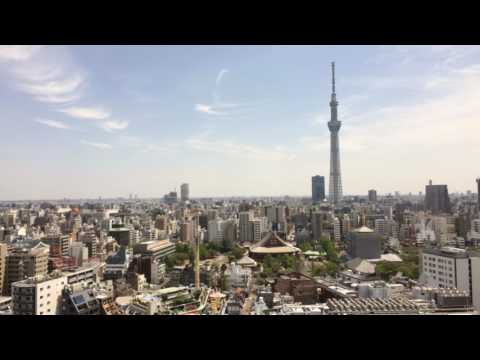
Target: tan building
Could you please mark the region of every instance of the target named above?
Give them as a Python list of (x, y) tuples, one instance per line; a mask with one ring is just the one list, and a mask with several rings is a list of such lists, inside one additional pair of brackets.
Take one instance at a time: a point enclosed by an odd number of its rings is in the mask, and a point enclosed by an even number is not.
[(14, 249), (6, 258), (6, 294), (9, 295), (11, 291), (11, 287), (12, 283), (23, 280), (29, 277), (33, 277), (47, 274), (48, 270), (48, 263), (49, 249), (44, 247), (35, 247), (37, 248), (25, 249)]
[(0, 297), (3, 293), (4, 295), (5, 287), (5, 277), (6, 262), (7, 248), (6, 244), (4, 244), (0, 243)]

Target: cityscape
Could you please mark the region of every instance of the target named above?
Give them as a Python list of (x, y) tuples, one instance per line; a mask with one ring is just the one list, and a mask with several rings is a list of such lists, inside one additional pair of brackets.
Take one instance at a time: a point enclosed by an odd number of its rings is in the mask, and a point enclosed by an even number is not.
[[(478, 315), (480, 311), (480, 169), (476, 169), (478, 126), (475, 110), (475, 76), (480, 75), (480, 46), (347, 47), (198, 47), (88, 47), (0, 46), (0, 98), (2, 122), (6, 140), (0, 159), (5, 175), (0, 183), (0, 315), (433, 315)], [(347, 76), (356, 69), (349, 58), (355, 51), (364, 52), (366, 69), (392, 62), (410, 71), (423, 65), (433, 73), (422, 86), (404, 73), (375, 74), (375, 80), (357, 95), (347, 88), (359, 85)], [(127, 95), (137, 102), (131, 109), (119, 100), (120, 117), (108, 107), (83, 105), (107, 100), (110, 93), (123, 91), (101, 68), (89, 72), (78, 64), (101, 58), (119, 78), (128, 78)], [(223, 86), (235, 70), (252, 71), (257, 65), (266, 67), (254, 75), (259, 83), (250, 89), (255, 100), (234, 101)], [(282, 104), (282, 97), (314, 92), (308, 86), (322, 90), (313, 95), (306, 122), (284, 121), (281, 112), (297, 112), (298, 105)], [(280, 65), (267, 62), (272, 57), (284, 56), (298, 67), (298, 77), (309, 83), (303, 91), (290, 77), (274, 82)], [(158, 106), (184, 109), (172, 99), (185, 92), (197, 121), (181, 123), (184, 113), (155, 113)], [(197, 98), (199, 69), (210, 68), (213, 75), (206, 102)], [(146, 89), (167, 86), (161, 95), (137, 92), (131, 85), (134, 73)], [(159, 57), (164, 60), (165, 73), (138, 78)], [(173, 70), (184, 65), (189, 88), (174, 84)], [(353, 109), (366, 100), (384, 109), (368, 111), (373, 120)], [(288, 145), (295, 134), (301, 134), (302, 151)], [(430, 92), (428, 99), (414, 105), (417, 92)], [(236, 75), (239, 89), (248, 82), (245, 75)], [(215, 63), (217, 58), (232, 62), (228, 69)], [(134, 127), (145, 126), (145, 133), (127, 133)], [(269, 101), (259, 100), (262, 92), (271, 92)], [(344, 113), (342, 106), (343, 91), (348, 94)], [(275, 91), (281, 81), (292, 86)], [(196, 127), (202, 132), (193, 137), (188, 132)], [(175, 140), (171, 127), (184, 138)], [(403, 88), (402, 96), (395, 96), (396, 87)], [(227, 132), (232, 138), (220, 140)]]

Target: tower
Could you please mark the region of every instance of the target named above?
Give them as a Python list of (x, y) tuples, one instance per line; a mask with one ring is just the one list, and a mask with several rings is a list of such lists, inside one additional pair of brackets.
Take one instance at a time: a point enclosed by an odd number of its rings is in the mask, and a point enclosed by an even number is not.
[(331, 119), (328, 123), (328, 127), (331, 135), (330, 140), (330, 171), (329, 194), (329, 198), (330, 202), (336, 205), (342, 200), (342, 186), (340, 165), (339, 142), (338, 134), (341, 127), (341, 122), (337, 118), (337, 109), (338, 103), (336, 99), (335, 86), (335, 63), (332, 61), (332, 91), (330, 104), (331, 112)]

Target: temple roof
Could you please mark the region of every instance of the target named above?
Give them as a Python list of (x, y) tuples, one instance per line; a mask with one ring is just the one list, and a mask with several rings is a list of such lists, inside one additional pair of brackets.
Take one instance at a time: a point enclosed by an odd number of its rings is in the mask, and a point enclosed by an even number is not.
[(249, 252), (263, 254), (267, 254), (296, 253), (301, 251), (299, 248), (295, 247), (279, 237), (276, 232), (270, 231), (262, 240), (257, 243), (252, 245)]
[(237, 261), (237, 264), (243, 266), (256, 266), (257, 264), (257, 262), (249, 257), (249, 256), (246, 255), (241, 258), (241, 259)]
[(375, 272), (375, 265), (366, 260), (360, 258), (356, 258), (351, 260), (346, 263), (346, 266), (350, 269), (357, 272), (367, 274), (374, 274)]
[(362, 227), (353, 230), (354, 232), (363, 233), (372, 233), (375, 231), (371, 229), (366, 226), (362, 226)]

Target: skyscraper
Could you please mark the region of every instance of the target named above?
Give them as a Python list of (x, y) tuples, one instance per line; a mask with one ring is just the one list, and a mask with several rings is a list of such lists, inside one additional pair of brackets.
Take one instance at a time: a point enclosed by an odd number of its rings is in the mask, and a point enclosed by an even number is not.
[(376, 202), (377, 200), (377, 194), (376, 190), (372, 190), (374, 189), (368, 191), (368, 196), (369, 202)]
[(183, 185), (182, 183), (180, 188), (181, 196), (181, 201), (184, 202), (188, 200), (189, 200), (189, 184), (185, 183)]
[(342, 186), (340, 165), (339, 142), (338, 134), (342, 123), (337, 118), (337, 109), (338, 103), (336, 99), (335, 86), (335, 65), (332, 61), (332, 91), (330, 104), (331, 110), (331, 119), (328, 123), (328, 127), (331, 134), (330, 145), (331, 152), (330, 157), (330, 171), (329, 194), (329, 200), (334, 204), (338, 204), (342, 198)]
[(428, 185), (426, 185), (425, 204), (425, 209), (430, 211), (435, 214), (440, 213), (446, 213), (450, 212), (450, 202), (447, 185), (432, 185), (432, 181), (430, 180)]
[(480, 178), (478, 178), (476, 179), (477, 185), (477, 207), (480, 213)]
[(317, 175), (312, 177), (312, 202), (315, 202), (314, 203), (323, 201), (325, 198), (325, 184), (324, 177), (322, 176)]

